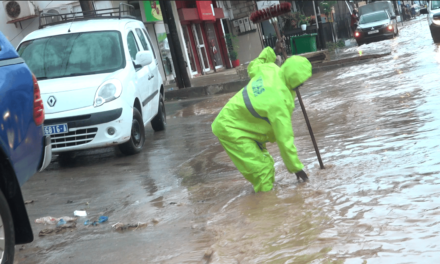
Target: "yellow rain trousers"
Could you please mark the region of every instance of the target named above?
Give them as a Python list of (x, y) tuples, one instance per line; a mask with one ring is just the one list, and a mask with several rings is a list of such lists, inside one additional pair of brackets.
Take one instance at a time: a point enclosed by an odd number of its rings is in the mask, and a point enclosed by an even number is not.
[(267, 142), (277, 142), (284, 162), (289, 172), (294, 173), (301, 171), (304, 166), (298, 158), (296, 148), (294, 144), (294, 137), (291, 119), (294, 108), (294, 100), (296, 96), (294, 89), (311, 77), (312, 73), (312, 66), (306, 58), (299, 56), (292, 56), (279, 68), (275, 63), (276, 56), (272, 48), (268, 47), (263, 50), (259, 56), (248, 65), (248, 74), (251, 79), (248, 85), (231, 98), (218, 115), (212, 125), (212, 130), (237, 168), (249, 182), (253, 184), (255, 192), (272, 190), (275, 172), (273, 159), (265, 147)]

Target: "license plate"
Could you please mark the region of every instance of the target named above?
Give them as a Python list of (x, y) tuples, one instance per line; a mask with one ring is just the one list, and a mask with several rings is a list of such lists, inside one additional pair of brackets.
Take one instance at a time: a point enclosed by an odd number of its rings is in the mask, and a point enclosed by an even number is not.
[(369, 31), (368, 34), (372, 34), (379, 33), (379, 30), (375, 30), (373, 31)]
[(59, 124), (61, 125), (56, 125), (44, 126), (44, 131), (45, 135), (52, 135), (56, 134), (67, 133), (68, 132), (68, 128), (67, 124)]

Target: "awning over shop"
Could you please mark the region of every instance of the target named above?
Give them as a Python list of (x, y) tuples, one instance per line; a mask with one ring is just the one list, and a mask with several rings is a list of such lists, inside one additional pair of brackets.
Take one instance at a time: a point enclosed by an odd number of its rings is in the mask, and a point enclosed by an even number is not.
[[(182, 8), (178, 10), (179, 16), (181, 23), (186, 24), (190, 23), (191, 22), (195, 23), (204, 21), (209, 22), (215, 22), (215, 20), (224, 18), (224, 13), (222, 8), (213, 8), (214, 12), (214, 16), (212, 13), (212, 9), (210, 4), (209, 7), (209, 12), (202, 10), (206, 10), (207, 9), (191, 8)], [(202, 2), (204, 1), (197, 1), (197, 3)]]

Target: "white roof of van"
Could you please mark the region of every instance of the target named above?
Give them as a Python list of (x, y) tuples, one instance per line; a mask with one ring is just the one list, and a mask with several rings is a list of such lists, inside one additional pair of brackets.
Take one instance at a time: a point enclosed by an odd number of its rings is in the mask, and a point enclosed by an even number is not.
[[(34, 31), (26, 36), (21, 42), (24, 42), (29, 40), (41, 38), (58, 35), (62, 35), (66, 34), (83, 32), (104, 31), (116, 30), (119, 31), (123, 30), (126, 24), (130, 22), (137, 22), (142, 24), (142, 22), (134, 19), (120, 18), (111, 18), (107, 19), (93, 19), (80, 21), (68, 22), (56, 25), (46, 26), (45, 28)], [(68, 31), (70, 27), (70, 33)]]

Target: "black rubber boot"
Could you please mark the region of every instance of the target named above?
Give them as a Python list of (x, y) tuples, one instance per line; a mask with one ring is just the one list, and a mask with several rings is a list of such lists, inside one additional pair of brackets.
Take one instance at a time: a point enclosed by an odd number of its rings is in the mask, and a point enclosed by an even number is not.
[(309, 179), (306, 173), (302, 170), (300, 171), (296, 173), (295, 173), (297, 177), (298, 182), (300, 182), (300, 177), (304, 183), (305, 182), (309, 181)]

